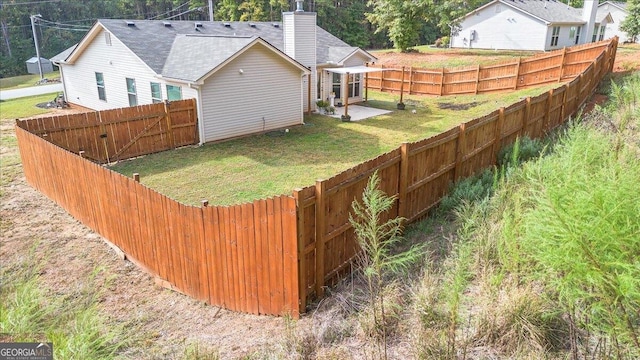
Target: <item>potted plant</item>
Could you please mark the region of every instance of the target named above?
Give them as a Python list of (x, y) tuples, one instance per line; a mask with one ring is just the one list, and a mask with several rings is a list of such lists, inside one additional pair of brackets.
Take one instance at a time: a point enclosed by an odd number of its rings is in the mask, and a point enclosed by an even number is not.
[(327, 111), (327, 109), (329, 106), (328, 102), (323, 100), (318, 100), (316, 103), (318, 110), (320, 114), (325, 114)]

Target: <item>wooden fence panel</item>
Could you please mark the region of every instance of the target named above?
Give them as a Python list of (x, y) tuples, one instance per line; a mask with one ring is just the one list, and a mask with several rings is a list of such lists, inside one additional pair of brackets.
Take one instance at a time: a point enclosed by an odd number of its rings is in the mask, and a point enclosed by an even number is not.
[(298, 215), (298, 257), (300, 305), (300, 312), (304, 311), (305, 306), (315, 293), (316, 269), (316, 208), (315, 187), (311, 186), (293, 191), (297, 203)]
[[(403, 91), (408, 94), (435, 95), (470, 94), (494, 91), (516, 89), (548, 83), (568, 81), (583, 73), (594, 60), (601, 56), (605, 59), (602, 66), (611, 69), (610, 54), (614, 55), (617, 44), (612, 38), (604, 41), (576, 46), (539, 54), (526, 58), (494, 65), (434, 70), (412, 68), (405, 73)], [(383, 72), (369, 73), (366, 87), (370, 89), (396, 92), (401, 90), (402, 71), (395, 69)]]
[(443, 79), (443, 75), (441, 71), (419, 70), (412, 69), (407, 79), (409, 82), (409, 94), (435, 95), (440, 95)]
[(457, 178), (470, 176), (474, 174), (479, 170), (487, 167), (494, 163), (495, 159), (495, 150), (494, 146), (496, 139), (496, 134), (500, 132), (499, 127), (499, 111), (495, 111), (487, 115), (467, 122), (465, 128), (465, 141), (461, 145), (462, 163), (460, 168), (460, 172), (456, 175)]
[(547, 113), (548, 93), (544, 93), (530, 99), (530, 105), (527, 118), (527, 124), (524, 130), (524, 134), (532, 138), (539, 138), (543, 136), (544, 132), (544, 121)]
[(516, 61), (518, 62), (487, 66), (480, 66), (478, 74), (478, 86), (477, 93), (509, 89), (515, 89), (517, 85), (517, 76), (520, 64), (520, 60)]
[(477, 66), (472, 68), (450, 69), (444, 69), (443, 95), (461, 94), (468, 93), (475, 93), (476, 91), (478, 70)]
[(434, 206), (436, 205), (449, 188), (449, 184), (453, 182), (455, 177), (457, 143), (459, 135), (459, 126), (419, 142), (407, 144), (407, 155), (406, 160), (408, 164), (406, 178), (407, 184), (406, 195), (400, 199), (404, 203), (402, 215), (410, 222), (422, 217)]
[(564, 101), (564, 97), (566, 94), (566, 87), (563, 86), (553, 90), (553, 95), (550, 99), (550, 105), (548, 111), (547, 129), (546, 130), (547, 132), (552, 130), (561, 124), (562, 120), (562, 116)]
[(524, 129), (526, 101), (524, 100), (511, 105), (504, 110), (504, 120), (502, 126), (501, 133), (498, 135), (500, 139), (500, 145), (498, 146), (498, 150), (505, 146), (506, 146), (515, 142), (516, 138), (522, 136), (523, 127)]
[(198, 139), (197, 120), (195, 100), (189, 99), (166, 104), (161, 103), (87, 113), (63, 115), (44, 118), (22, 120), (24, 128), (61, 147), (77, 154), (83, 150), (85, 157), (99, 163), (111, 162), (197, 143)]

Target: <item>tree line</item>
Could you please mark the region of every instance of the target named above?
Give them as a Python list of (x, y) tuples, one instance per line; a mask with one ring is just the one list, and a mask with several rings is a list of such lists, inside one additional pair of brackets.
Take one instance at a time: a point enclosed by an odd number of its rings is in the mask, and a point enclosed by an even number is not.
[[(142, 19), (209, 20), (208, 0), (0, 0), (0, 78), (26, 73), (25, 61), (35, 55), (35, 50), (30, 16), (40, 14), (42, 18), (36, 18), (36, 30), (42, 57), (49, 58), (78, 42), (97, 19), (104, 18)], [(472, 10), (489, 2), (489, 0), (304, 0), (304, 10), (317, 12), (317, 24), (351, 45), (367, 49), (376, 49), (394, 47), (402, 51), (410, 50), (415, 45), (432, 43), (438, 38), (448, 35), (455, 28), (457, 19)], [(237, 21), (280, 21), (282, 12), (295, 10), (295, 0), (214, 0), (214, 20)], [(581, 7), (583, 0), (570, 0), (572, 6)]]

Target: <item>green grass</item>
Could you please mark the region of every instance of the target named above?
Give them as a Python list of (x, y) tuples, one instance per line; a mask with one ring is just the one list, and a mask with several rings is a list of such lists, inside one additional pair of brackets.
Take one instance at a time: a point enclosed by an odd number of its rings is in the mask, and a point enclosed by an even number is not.
[[(40, 74), (30, 74), (28, 75), (24, 75), (6, 78), (0, 78), (0, 90), (7, 90), (35, 86), (40, 79)], [(59, 72), (56, 71), (48, 74), (45, 74), (45, 78), (52, 79), (59, 78), (60, 76)]]
[[(522, 97), (539, 93), (545, 89), (537, 88), (506, 94), (448, 97), (405, 97), (406, 109), (362, 121), (346, 123), (330, 117), (314, 115), (305, 118), (306, 126), (292, 127), (289, 133), (277, 133), (280, 136), (258, 135), (216, 144), (208, 144), (201, 147), (190, 147), (151, 155), (117, 164), (111, 168), (127, 176), (139, 172), (142, 183), (176, 200), (189, 204), (198, 204), (205, 199), (216, 205), (230, 205), (283, 194), (290, 194), (293, 189), (313, 185), (317, 179), (328, 178), (355, 165), (396, 148), (403, 142), (412, 142), (437, 134), (460, 123), (490, 112), (499, 107), (516, 102)], [(385, 93), (369, 92), (376, 99), (369, 102), (370, 106), (393, 110), (400, 97)], [(463, 111), (439, 109), (438, 103), (467, 104), (474, 102), (479, 105)]]
[[(24, 118), (49, 112), (48, 110), (39, 108), (34, 105), (48, 101), (50, 101), (56, 94), (46, 94), (37, 96), (8, 100), (4, 101), (0, 101), (0, 142), (5, 150), (0, 153), (0, 185), (6, 185), (15, 179), (21, 171), (20, 164), (20, 157), (17, 148), (17, 141), (13, 127), (16, 118)], [(0, 187), (0, 198), (4, 192)]]
[(105, 319), (98, 309), (99, 291), (94, 283), (95, 278), (101, 271), (97, 268), (77, 293), (62, 297), (49, 297), (56, 290), (47, 288), (40, 280), (38, 273), (38, 266), (31, 263), (27, 266), (15, 264), (9, 268), (5, 267), (1, 275), (3, 285), (0, 289), (0, 333), (6, 338), (2, 341), (23, 342), (52, 342), (55, 359), (114, 359), (119, 351), (130, 343), (133, 334), (122, 325), (107, 324)]
[(20, 118), (26, 118), (37, 115), (47, 113), (49, 110), (36, 107), (35, 105), (39, 103), (48, 102), (53, 100), (58, 93), (47, 94), (8, 100), (0, 100), (0, 118), (4, 122), (7, 120), (14, 120)]

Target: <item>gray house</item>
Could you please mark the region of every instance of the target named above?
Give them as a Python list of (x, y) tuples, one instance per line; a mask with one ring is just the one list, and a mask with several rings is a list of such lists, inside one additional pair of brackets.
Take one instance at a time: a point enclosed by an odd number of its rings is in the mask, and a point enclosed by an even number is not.
[(569, 6), (566, 1), (548, 0), (494, 0), (469, 13), (461, 18), (457, 29), (452, 29), (451, 47), (458, 48), (529, 50), (552, 50), (574, 45), (603, 40), (606, 26), (614, 20), (607, 11), (598, 11), (598, 0), (585, 0), (583, 8), (579, 9)]
[[(212, 22), (102, 19), (97, 21), (80, 43), (51, 59), (59, 66), (67, 101), (93, 109), (100, 110), (171, 100), (193, 98), (197, 100), (201, 143), (225, 139), (302, 124), (304, 111), (315, 109), (315, 100), (327, 98), (331, 92), (349, 93), (349, 103), (362, 101), (363, 86), (358, 69), (375, 58), (361, 49), (350, 46), (316, 25), (316, 13), (302, 11), (300, 0), (298, 11), (283, 13), (283, 22)], [(349, 77), (335, 75), (326, 69), (350, 67), (354, 69)]]
[[(27, 70), (29, 74), (39, 74), (40, 72), (38, 62), (38, 57), (32, 57), (26, 61)], [(49, 73), (53, 72), (53, 66), (52, 62), (48, 59), (40, 57), (40, 60), (43, 74)]]

